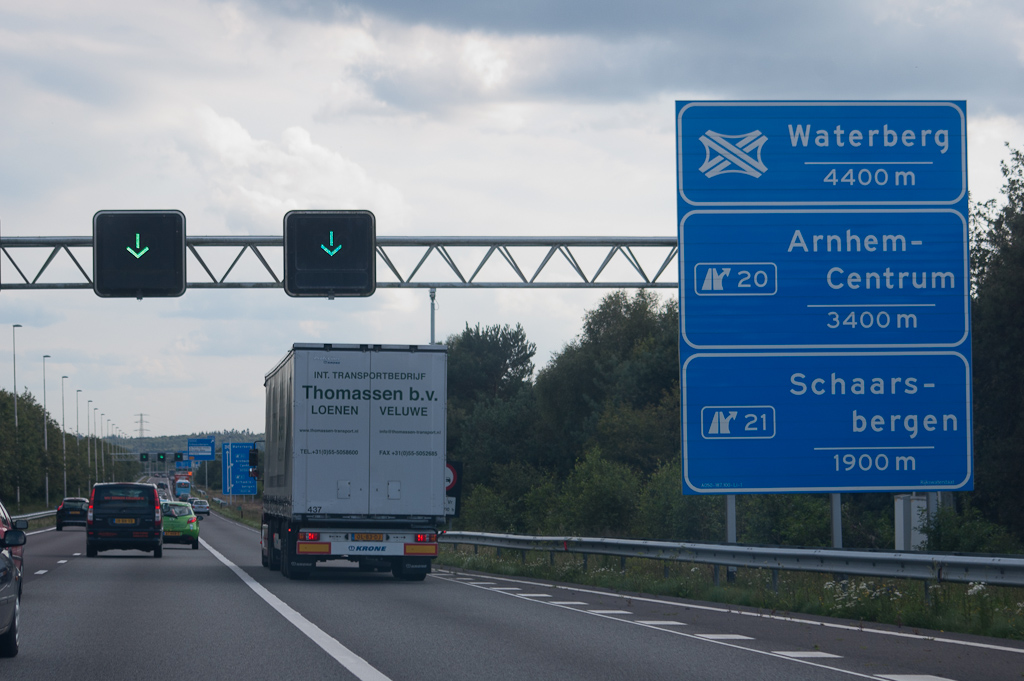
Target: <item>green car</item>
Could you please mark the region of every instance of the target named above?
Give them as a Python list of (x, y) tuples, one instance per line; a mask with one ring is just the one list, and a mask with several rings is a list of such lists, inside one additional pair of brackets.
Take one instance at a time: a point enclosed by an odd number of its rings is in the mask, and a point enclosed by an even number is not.
[(199, 549), (199, 519), (194, 513), (190, 504), (182, 502), (164, 502), (162, 506), (163, 516), (163, 543), (180, 543), (191, 544), (192, 549)]

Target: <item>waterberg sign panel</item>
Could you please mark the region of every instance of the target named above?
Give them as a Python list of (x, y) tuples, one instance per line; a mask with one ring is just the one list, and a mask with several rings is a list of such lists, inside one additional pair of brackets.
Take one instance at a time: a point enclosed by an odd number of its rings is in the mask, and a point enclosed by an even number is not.
[(676, 102), (683, 492), (690, 494), (973, 490), (970, 297), (965, 101), (930, 102)]
[(249, 476), (249, 450), (254, 447), (254, 443), (223, 443), (222, 462), (222, 490), (223, 494), (242, 495), (252, 495), (257, 493), (257, 480)]
[(964, 102), (677, 102), (678, 198), (690, 206), (818, 206), (861, 205), (888, 206), (954, 205), (966, 198), (966, 107)]

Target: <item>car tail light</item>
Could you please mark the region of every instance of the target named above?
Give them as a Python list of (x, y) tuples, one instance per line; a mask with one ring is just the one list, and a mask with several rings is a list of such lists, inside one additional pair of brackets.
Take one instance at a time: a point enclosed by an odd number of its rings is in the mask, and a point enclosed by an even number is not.
[(195, 516), (191, 517), (190, 517), (187, 522), (190, 524), (193, 523), (195, 523), (197, 519), (196, 518)]
[(93, 512), (93, 505), (91, 501), (88, 507), (87, 516), (87, 525), (92, 525), (94, 517)]
[(320, 532), (300, 532), (298, 539), (304, 541), (320, 541)]
[(437, 537), (436, 533), (421, 533), (416, 535), (416, 542), (435, 542)]
[(154, 496), (156, 497), (155, 514), (154, 521), (155, 527), (160, 528), (162, 525), (162, 512), (161, 501), (158, 494)]

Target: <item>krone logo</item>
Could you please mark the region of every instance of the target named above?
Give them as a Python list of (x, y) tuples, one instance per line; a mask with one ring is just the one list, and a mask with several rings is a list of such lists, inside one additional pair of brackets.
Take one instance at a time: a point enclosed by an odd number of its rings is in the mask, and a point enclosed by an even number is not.
[(758, 130), (738, 135), (726, 135), (709, 130), (699, 138), (705, 148), (706, 160), (699, 170), (709, 178), (726, 173), (739, 173), (758, 178), (768, 169), (761, 160), (761, 150), (768, 138)]

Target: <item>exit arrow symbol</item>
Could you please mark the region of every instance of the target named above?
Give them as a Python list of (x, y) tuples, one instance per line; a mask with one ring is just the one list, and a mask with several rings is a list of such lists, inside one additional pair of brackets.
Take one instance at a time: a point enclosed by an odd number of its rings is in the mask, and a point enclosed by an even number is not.
[[(325, 245), (321, 244), (321, 248), (330, 256), (335, 255), (343, 246), (340, 244), (332, 250)], [(333, 231), (330, 231), (330, 244), (332, 247), (334, 246)]]
[[(148, 252), (149, 248), (148, 246), (137, 251), (128, 246), (127, 249), (130, 253), (138, 259), (147, 252)], [(140, 236), (137, 232), (136, 237), (135, 249), (139, 249), (140, 245)]]

